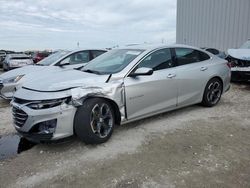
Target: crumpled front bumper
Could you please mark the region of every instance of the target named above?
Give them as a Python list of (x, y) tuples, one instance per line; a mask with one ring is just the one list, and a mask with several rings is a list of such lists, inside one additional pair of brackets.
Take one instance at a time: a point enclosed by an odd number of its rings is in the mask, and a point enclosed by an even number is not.
[[(22, 135), (28, 139), (38, 142), (44, 141), (57, 140), (71, 136), (74, 134), (73, 129), (74, 118), (76, 110), (74, 106), (66, 104), (62, 104), (58, 106), (52, 108), (37, 110), (32, 109), (25, 105), (19, 104), (12, 101), (12, 111), (14, 122), (14, 126), (17, 131)], [(35, 132), (34, 127), (41, 123), (46, 122), (52, 120), (56, 120), (56, 127), (54, 132), (44, 133)]]

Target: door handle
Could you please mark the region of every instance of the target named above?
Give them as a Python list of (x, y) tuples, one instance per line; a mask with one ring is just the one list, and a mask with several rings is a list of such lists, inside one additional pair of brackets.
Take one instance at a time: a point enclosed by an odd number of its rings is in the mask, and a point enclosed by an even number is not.
[(170, 74), (166, 77), (169, 78), (173, 78), (177, 75), (175, 74)]
[(200, 70), (203, 71), (207, 70), (209, 68), (205, 67), (201, 67)]

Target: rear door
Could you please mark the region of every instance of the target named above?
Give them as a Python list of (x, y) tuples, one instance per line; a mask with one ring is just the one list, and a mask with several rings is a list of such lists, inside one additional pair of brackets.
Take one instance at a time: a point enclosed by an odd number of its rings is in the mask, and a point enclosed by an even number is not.
[(150, 54), (141, 61), (132, 72), (139, 68), (143, 67), (152, 68), (154, 72), (150, 75), (133, 77), (126, 77), (124, 80), (126, 99), (126, 103), (127, 117), (129, 120), (154, 113), (156, 113), (166, 109), (175, 107), (177, 102), (177, 86), (175, 78), (176, 72), (172, 58), (171, 50), (167, 48), (158, 50)]
[(204, 89), (206, 84), (209, 77), (209, 70), (208, 72), (211, 63), (210, 62), (210, 56), (207, 54), (201, 51), (190, 48), (175, 48), (175, 58), (177, 62), (176, 73), (177, 71), (176, 78), (178, 85), (178, 104), (179, 106), (183, 106), (196, 103), (201, 101), (203, 94)]

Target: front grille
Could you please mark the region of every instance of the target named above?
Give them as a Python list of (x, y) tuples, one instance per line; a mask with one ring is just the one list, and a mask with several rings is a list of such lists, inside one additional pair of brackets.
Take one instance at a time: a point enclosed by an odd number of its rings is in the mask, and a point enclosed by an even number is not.
[(14, 124), (18, 127), (22, 127), (25, 123), (28, 117), (28, 116), (23, 110), (16, 108), (18, 107), (13, 106), (12, 108), (12, 112), (14, 121)]

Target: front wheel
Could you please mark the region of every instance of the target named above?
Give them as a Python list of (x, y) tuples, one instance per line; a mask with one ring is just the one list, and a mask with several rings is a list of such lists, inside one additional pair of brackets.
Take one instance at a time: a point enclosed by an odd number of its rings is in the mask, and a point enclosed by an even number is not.
[(202, 103), (204, 106), (211, 107), (216, 105), (220, 100), (222, 93), (222, 87), (223, 89), (222, 82), (217, 78), (212, 78), (207, 84), (204, 93)]
[(74, 127), (75, 133), (81, 140), (87, 144), (98, 144), (106, 142), (111, 136), (112, 134), (115, 122), (114, 112), (111, 106), (106, 100), (98, 98), (90, 98), (85, 101), (82, 106), (79, 107), (75, 115), (74, 122)]

